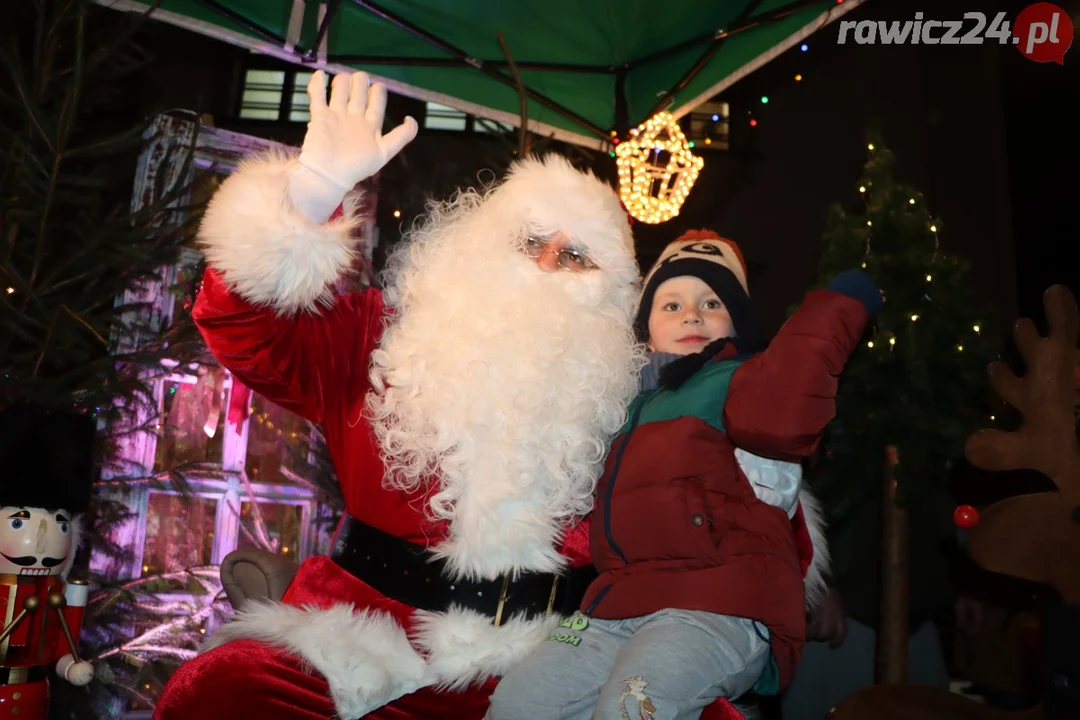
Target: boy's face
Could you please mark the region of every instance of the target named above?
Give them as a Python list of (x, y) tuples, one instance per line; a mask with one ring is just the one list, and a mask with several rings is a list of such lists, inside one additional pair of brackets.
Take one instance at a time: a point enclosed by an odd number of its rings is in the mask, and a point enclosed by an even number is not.
[(649, 348), (655, 351), (686, 355), (701, 352), (711, 341), (735, 335), (730, 314), (716, 293), (701, 279), (691, 276), (681, 276), (666, 281), (657, 288), (649, 318)]

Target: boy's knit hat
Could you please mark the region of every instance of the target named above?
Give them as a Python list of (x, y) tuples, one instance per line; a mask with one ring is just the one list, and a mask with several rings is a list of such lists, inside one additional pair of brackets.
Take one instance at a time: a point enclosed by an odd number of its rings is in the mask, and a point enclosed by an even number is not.
[(646, 277), (635, 323), (635, 330), (640, 341), (647, 342), (649, 319), (656, 291), (665, 281), (682, 276), (698, 277), (714, 291), (727, 308), (736, 334), (754, 344), (759, 333), (753, 318), (747, 281), (747, 268), (740, 250), (735, 242), (721, 237), (712, 230), (693, 230), (684, 234), (667, 246)]

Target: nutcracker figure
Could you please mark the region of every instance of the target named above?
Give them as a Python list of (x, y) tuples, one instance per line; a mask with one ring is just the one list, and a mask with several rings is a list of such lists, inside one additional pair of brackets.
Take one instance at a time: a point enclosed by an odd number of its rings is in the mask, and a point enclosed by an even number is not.
[(87, 602), (87, 583), (67, 579), (78, 545), (80, 519), (89, 504), (94, 471), (94, 423), (89, 417), (24, 404), (0, 410), (0, 716), (16, 715), (24, 720), (47, 720), (50, 670), (77, 687), (88, 684), (93, 676), (93, 666), (79, 657), (78, 644), (83, 612)]

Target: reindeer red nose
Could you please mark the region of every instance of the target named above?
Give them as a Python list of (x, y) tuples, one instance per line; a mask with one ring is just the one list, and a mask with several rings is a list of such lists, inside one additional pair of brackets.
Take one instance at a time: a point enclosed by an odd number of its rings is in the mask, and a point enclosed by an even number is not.
[(953, 517), (954, 522), (960, 529), (968, 530), (976, 526), (979, 521), (979, 514), (977, 509), (970, 505), (961, 505), (955, 509)]

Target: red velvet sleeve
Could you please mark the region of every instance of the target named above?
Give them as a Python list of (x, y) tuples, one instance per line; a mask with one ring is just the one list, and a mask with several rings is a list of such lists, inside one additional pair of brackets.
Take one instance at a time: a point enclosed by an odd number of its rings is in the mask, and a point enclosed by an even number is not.
[(304, 313), (287, 318), (268, 308), (254, 306), (231, 292), (215, 271), (207, 269), (201, 291), (193, 308), (193, 317), (212, 354), (248, 387), (281, 407), (316, 423), (324, 421), (328, 402), (349, 403), (366, 390), (370, 355), (377, 342), (384, 310), (381, 292), (372, 289), (335, 298), (334, 303), (317, 314)]
[(834, 417), (838, 378), (849, 356), (860, 340), (868, 321), (868, 312), (862, 302), (828, 289), (810, 292), (801, 307), (785, 324), (766, 350), (742, 364), (733, 375), (724, 407), (724, 428), (735, 446), (762, 456), (797, 461), (812, 454), (821, 440), (825, 427)]

